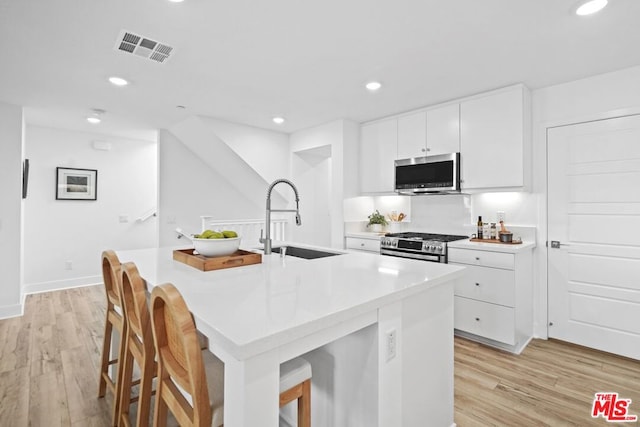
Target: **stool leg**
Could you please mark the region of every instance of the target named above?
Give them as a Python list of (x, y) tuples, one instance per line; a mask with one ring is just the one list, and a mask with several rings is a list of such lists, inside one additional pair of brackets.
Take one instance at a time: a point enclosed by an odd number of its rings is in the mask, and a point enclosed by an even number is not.
[(155, 364), (153, 360), (149, 360), (149, 356), (147, 354), (143, 361), (143, 366), (141, 367), (142, 375), (139, 393), (137, 422), (136, 426), (146, 426), (149, 424), (149, 420), (153, 378), (155, 373)]
[(116, 392), (114, 398), (112, 421), (112, 426), (118, 426), (122, 425), (122, 417), (128, 417), (131, 398), (131, 391), (133, 379), (133, 359), (132, 355), (127, 348), (128, 337), (124, 337), (125, 341), (121, 343), (121, 347), (124, 347), (120, 360), (123, 362), (118, 364), (118, 377), (116, 385)]
[(298, 427), (311, 427), (311, 380), (307, 380), (302, 383), (302, 394), (298, 400)]
[(109, 309), (108, 307), (105, 323), (105, 327), (103, 345), (102, 355), (100, 367), (99, 378), (99, 384), (98, 397), (101, 398), (105, 396), (107, 383), (106, 384), (105, 374), (109, 375), (108, 374), (111, 343), (111, 338), (113, 326), (109, 319)]
[(168, 408), (163, 398), (163, 380), (162, 376), (158, 370), (158, 374), (159, 373), (157, 382), (156, 391), (154, 413), (153, 427), (166, 427), (167, 425)]

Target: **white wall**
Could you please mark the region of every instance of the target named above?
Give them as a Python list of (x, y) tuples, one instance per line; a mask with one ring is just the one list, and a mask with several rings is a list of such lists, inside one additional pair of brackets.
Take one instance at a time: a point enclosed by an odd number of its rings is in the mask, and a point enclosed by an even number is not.
[(547, 266), (546, 262), (547, 252), (545, 245), (547, 234), (546, 189), (547, 185), (546, 172), (546, 129), (550, 127), (619, 116), (640, 113), (640, 66), (536, 90), (532, 92), (533, 132), (533, 192), (538, 198), (538, 246), (535, 252), (536, 279), (534, 291), (534, 333), (541, 337), (547, 337)]
[(160, 220), (159, 240), (161, 246), (174, 245), (185, 245), (184, 241), (178, 239), (174, 230), (179, 226), (187, 234), (202, 232), (200, 215), (211, 215), (221, 220), (240, 219), (255, 219), (264, 217), (265, 199), (261, 198), (257, 200), (249, 199), (235, 190), (228, 180), (236, 177), (224, 177), (211, 168), (170, 132), (161, 130), (159, 138), (159, 164), (160, 176), (159, 180)]
[(299, 227), (293, 227), (292, 232), (293, 239), (297, 242), (329, 247), (331, 246), (331, 213), (332, 209), (331, 196), (332, 167), (331, 146), (325, 146), (320, 148), (294, 152), (292, 158), (292, 173), (293, 181), (300, 193), (300, 202), (299, 207), (303, 225)]
[(0, 102), (0, 247), (0, 271), (2, 275), (0, 282), (0, 318), (20, 315), (22, 311), (21, 304), (21, 298), (22, 270), (21, 266), (22, 238), (21, 234), (22, 226), (22, 169), (23, 147), (23, 115), (21, 107)]
[(201, 120), (205, 123), (233, 150), (268, 182), (272, 183), (275, 179), (289, 177), (289, 136), (286, 134), (229, 122), (209, 117), (200, 116)]
[[(357, 170), (359, 127), (357, 123), (346, 120), (338, 120), (326, 124), (294, 133), (290, 137), (290, 143), (292, 156), (292, 181), (297, 184), (300, 180), (301, 199), (306, 198), (307, 204), (314, 203), (314, 206), (304, 206), (304, 200), (300, 200), (303, 217), (303, 226), (292, 230), (293, 240), (307, 243), (342, 248), (344, 236), (344, 198), (354, 196), (357, 191)], [(327, 200), (326, 209), (321, 205)], [(317, 202), (308, 201), (317, 199)]]
[(498, 222), (496, 217), (498, 211), (505, 212), (505, 224), (509, 226), (537, 226), (538, 222), (538, 211), (539, 195), (534, 193), (520, 192), (498, 192), (494, 193), (484, 193), (471, 195), (471, 222), (475, 224), (478, 216), (482, 216), (484, 222)]
[[(102, 282), (100, 256), (104, 249), (132, 249), (157, 246), (157, 218), (153, 217), (141, 223), (135, 220), (157, 206), (157, 142), (133, 140), (96, 134), (31, 126), (26, 127), (26, 157), (30, 159), (29, 193), (24, 205), (25, 209), (24, 262), (25, 271), (24, 280), (26, 292), (42, 291)], [(68, 201), (55, 199), (56, 167), (65, 167), (97, 169), (97, 201)], [(111, 145), (111, 150), (104, 151), (93, 149), (93, 141), (101, 141)], [(128, 222), (120, 222), (120, 216), (128, 217)], [(67, 268), (66, 262), (71, 262), (71, 269)]]

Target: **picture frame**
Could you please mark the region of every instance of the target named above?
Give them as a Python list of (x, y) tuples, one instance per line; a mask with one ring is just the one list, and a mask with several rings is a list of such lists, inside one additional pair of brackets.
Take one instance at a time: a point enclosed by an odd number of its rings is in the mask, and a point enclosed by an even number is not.
[(97, 175), (98, 171), (94, 169), (82, 169), (76, 168), (56, 167), (56, 200), (78, 200), (93, 201), (97, 200)]

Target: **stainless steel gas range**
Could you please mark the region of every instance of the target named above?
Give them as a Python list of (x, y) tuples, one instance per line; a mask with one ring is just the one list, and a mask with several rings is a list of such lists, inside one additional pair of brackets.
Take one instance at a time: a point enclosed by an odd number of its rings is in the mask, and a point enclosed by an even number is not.
[(387, 234), (381, 238), (380, 254), (408, 258), (444, 263), (448, 263), (447, 248), (447, 243), (452, 241), (468, 239), (468, 236), (409, 232)]

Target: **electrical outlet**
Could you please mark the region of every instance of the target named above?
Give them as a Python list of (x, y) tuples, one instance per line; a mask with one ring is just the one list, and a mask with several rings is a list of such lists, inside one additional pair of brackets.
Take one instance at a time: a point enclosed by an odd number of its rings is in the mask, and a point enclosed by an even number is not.
[(499, 224), (500, 221), (506, 222), (506, 216), (504, 211), (497, 211), (496, 214), (496, 220)]
[(65, 270), (72, 270), (72, 261), (65, 261)]
[(396, 356), (396, 351), (397, 343), (396, 330), (394, 329), (386, 332), (386, 360), (388, 361), (392, 359)]

